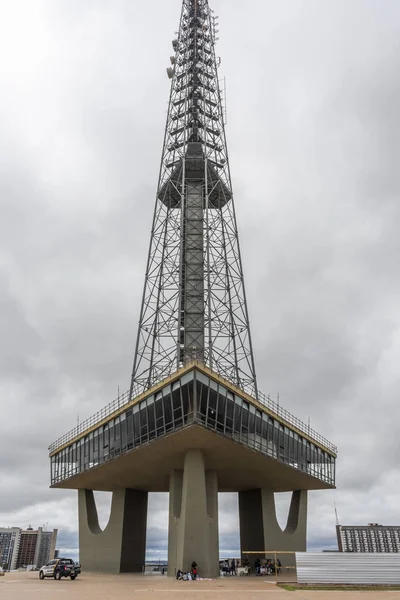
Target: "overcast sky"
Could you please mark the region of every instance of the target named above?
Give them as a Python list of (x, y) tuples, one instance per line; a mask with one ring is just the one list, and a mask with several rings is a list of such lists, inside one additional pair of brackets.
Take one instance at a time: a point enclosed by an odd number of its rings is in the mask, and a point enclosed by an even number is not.
[[(211, 5), (220, 17), (221, 76), (226, 75), (228, 118), (227, 132), (259, 387), (274, 397), (279, 391), (281, 404), (339, 446), (336, 500), (341, 524), (400, 524), (399, 423), (400, 299), (400, 168), (400, 3), (396, 0), (217, 0)], [(180, 1), (86, 0), (0, 0), (0, 489), (0, 526), (47, 526), (60, 528), (59, 547), (73, 554), (77, 547), (77, 492), (49, 490), (48, 444), (110, 401), (129, 383), (170, 83), (165, 73), (180, 15)], [(309, 549), (336, 547), (332, 491), (310, 494)], [(167, 496), (150, 496), (148, 556), (166, 555)], [(238, 554), (238, 521), (236, 497), (220, 496), (221, 552)], [(107, 499), (100, 500), (102, 523), (107, 522)], [(286, 498), (280, 502), (280, 519), (284, 522)]]

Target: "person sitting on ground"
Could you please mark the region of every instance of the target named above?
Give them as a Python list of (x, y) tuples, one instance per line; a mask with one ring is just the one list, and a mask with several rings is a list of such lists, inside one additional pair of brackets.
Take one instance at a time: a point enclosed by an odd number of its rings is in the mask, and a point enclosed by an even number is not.
[(179, 569), (178, 568), (176, 575), (176, 579), (178, 580), (182, 580), (183, 578), (183, 574), (181, 570)]
[(193, 561), (191, 565), (191, 571), (192, 579), (196, 579), (197, 573), (197, 565), (196, 561)]
[(255, 567), (257, 577), (260, 573), (261, 562), (259, 558), (258, 557), (255, 561)]

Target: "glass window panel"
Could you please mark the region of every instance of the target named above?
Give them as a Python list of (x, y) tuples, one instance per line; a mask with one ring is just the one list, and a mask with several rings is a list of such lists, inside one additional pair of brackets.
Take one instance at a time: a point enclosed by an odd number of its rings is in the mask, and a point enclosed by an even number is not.
[(148, 441), (148, 427), (147, 412), (147, 408), (145, 403), (146, 401), (140, 403), (140, 409), (139, 413), (140, 417), (140, 437), (141, 443), (144, 443)]
[(208, 384), (202, 385), (204, 384), (197, 383), (200, 388), (200, 394), (198, 391), (199, 404), (199, 408), (202, 420), (205, 421), (206, 419), (207, 413), (208, 393), (209, 387), (208, 389)]
[(162, 396), (161, 394), (156, 396), (154, 407), (155, 407), (155, 417), (156, 419), (163, 418), (163, 409)]
[(173, 413), (174, 427), (181, 427), (183, 422), (182, 413), (181, 392), (180, 388), (172, 392), (172, 403)]
[(231, 434), (233, 431), (233, 427), (234, 405), (233, 396), (232, 394), (230, 399), (229, 397), (229, 393), (226, 402), (226, 411), (225, 432), (227, 434)]
[(127, 424), (126, 415), (124, 412), (123, 419), (121, 414), (121, 421), (120, 425), (121, 429), (121, 447), (122, 449), (126, 449), (127, 445)]
[(192, 411), (192, 407), (191, 409), (192, 403), (191, 393), (192, 387), (192, 382), (189, 383), (182, 386), (181, 391), (183, 410), (184, 421), (187, 422), (188, 416)]
[(225, 393), (221, 393), (221, 389), (222, 390), (226, 393), (226, 389), (221, 386), (220, 387), (220, 393), (218, 394), (217, 417), (217, 430), (221, 432), (224, 432), (225, 421), (225, 417), (226, 401)]
[(209, 378), (203, 374), (196, 371), (196, 379), (197, 381), (202, 383), (207, 386), (209, 385)]
[(139, 407), (137, 406), (133, 408), (133, 432), (134, 446), (136, 446), (140, 445), (141, 432), (140, 429), (140, 416)]
[(109, 427), (109, 449), (110, 451), (114, 450), (115, 444), (115, 438), (114, 425), (114, 421), (111, 421)]
[(217, 399), (218, 395), (217, 396), (217, 391), (213, 389), (210, 389), (209, 394), (208, 408), (207, 415), (207, 426), (211, 428), (215, 428), (216, 422)]
[(121, 429), (120, 420), (118, 416), (115, 420), (114, 430), (115, 432), (115, 439), (116, 443), (118, 441), (119, 443), (121, 436)]
[[(169, 431), (173, 429), (173, 418), (172, 403), (171, 396), (167, 396), (166, 398), (164, 395), (163, 400), (163, 406), (165, 423), (165, 427), (166, 431)], [(179, 394), (179, 389), (178, 392)], [(174, 391), (173, 394), (175, 393)]]
[(154, 438), (156, 434), (155, 417), (154, 407), (154, 403), (150, 403), (148, 406), (147, 410), (148, 420), (148, 429), (149, 439), (153, 439)]
[(127, 440), (128, 448), (133, 442), (133, 413), (132, 409), (131, 409), (127, 411), (126, 415), (127, 435)]
[(261, 413), (260, 411), (256, 411), (255, 428), (255, 432), (257, 436), (261, 437), (262, 418)]
[(254, 441), (255, 430), (255, 409), (253, 413), (251, 409), (253, 407), (250, 405), (249, 415), (248, 420), (248, 424), (249, 444), (250, 442), (253, 447), (255, 440)]
[(213, 380), (211, 378), (210, 383), (210, 388), (216, 391), (218, 391), (219, 384)]
[(245, 441), (247, 440), (248, 428), (249, 414), (248, 407), (248, 403), (244, 401), (243, 400), (243, 404), (241, 414), (241, 436)]
[(261, 427), (261, 436), (263, 440), (267, 441), (268, 437), (268, 421), (264, 418), (264, 414), (263, 417)]
[(194, 376), (193, 371), (190, 372), (185, 374), (181, 377), (181, 386), (182, 386), (192, 381)]
[(163, 435), (165, 433), (163, 408), (163, 404), (162, 397), (160, 400), (156, 401), (155, 405), (156, 427), (156, 435), (159, 436)]
[(240, 406), (236, 403), (236, 399), (235, 397), (234, 412), (234, 425), (233, 430), (234, 428), (234, 432), (238, 437), (240, 434), (241, 414), (241, 406)]

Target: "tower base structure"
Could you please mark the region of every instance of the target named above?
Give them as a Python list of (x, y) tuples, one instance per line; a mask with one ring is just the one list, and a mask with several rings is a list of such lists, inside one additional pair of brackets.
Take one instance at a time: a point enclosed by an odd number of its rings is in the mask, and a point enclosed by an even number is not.
[[(246, 552), (258, 552), (261, 559), (267, 552), (293, 552), (306, 550), (307, 490), (333, 488), (334, 482), (336, 452), (329, 442), (287, 413), (284, 418), (268, 405), (246, 394), (203, 365), (193, 362), (147, 392), (118, 407), (97, 425), (67, 435), (52, 448), (52, 482), (54, 487), (79, 490), (80, 559), (84, 570), (110, 572), (141, 572), (145, 560), (147, 497), (148, 492), (170, 492), (168, 574), (174, 576), (177, 570), (189, 571), (193, 560), (197, 563), (199, 576), (216, 577), (219, 571), (218, 516), (218, 492), (239, 492), (240, 533), (242, 554), (246, 558)], [(94, 496), (92, 490), (113, 492), (110, 520), (103, 532), (99, 525)], [(276, 518), (274, 493), (294, 491), (286, 529), (282, 532)], [(292, 556), (279, 555), (282, 564), (293, 564)]]
[[(248, 558), (245, 551), (260, 552), (258, 558), (262, 558), (264, 551), (289, 552), (306, 552), (307, 506), (307, 490), (298, 490), (293, 492), (288, 517), (286, 528), (282, 530), (277, 520), (274, 492), (266, 489), (255, 489), (247, 491), (239, 492), (240, 541), (241, 545), (242, 558)], [(293, 557), (288, 554), (283, 554), (278, 557), (282, 564), (293, 564)], [(255, 560), (257, 556), (253, 555)]]
[(197, 563), (199, 573), (204, 577), (217, 577), (219, 573), (218, 506), (218, 484), (216, 471), (206, 470), (203, 454), (200, 449), (191, 449), (186, 452), (183, 470), (174, 470), (170, 477), (169, 516), (168, 553), (168, 576), (175, 576), (178, 569), (189, 572), (193, 561)]
[(78, 492), (80, 561), (84, 570), (114, 573), (133, 572), (141, 572), (145, 563), (147, 513), (148, 493), (129, 489), (121, 489), (113, 492), (109, 522), (104, 530), (100, 528), (95, 500), (92, 490), (80, 489)]

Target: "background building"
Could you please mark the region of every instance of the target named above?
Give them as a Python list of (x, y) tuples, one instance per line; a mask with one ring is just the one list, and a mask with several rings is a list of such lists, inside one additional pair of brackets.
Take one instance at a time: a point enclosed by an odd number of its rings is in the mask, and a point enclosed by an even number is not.
[(55, 550), (57, 535), (57, 530), (49, 531), (45, 531), (40, 527), (38, 531), (38, 536), (37, 545), (34, 564), (38, 567), (42, 566), (55, 557)]
[(336, 528), (339, 552), (400, 552), (400, 526), (385, 526), (375, 523), (371, 523), (366, 526), (347, 526), (337, 525)]
[(21, 535), (21, 529), (14, 527), (12, 528), (0, 528), (0, 566), (7, 570), (15, 569), (16, 565)]
[(38, 530), (34, 530), (31, 526), (26, 530), (22, 530), (21, 532), (19, 548), (17, 558), (16, 569), (35, 564), (35, 557), (36, 549), (38, 538)]
[(16, 527), (11, 528), (0, 528), (0, 565), (7, 569), (16, 569), (30, 565), (41, 567), (54, 557), (57, 535), (57, 530), (49, 531), (45, 531), (41, 527), (36, 530), (30, 527), (26, 530)]

